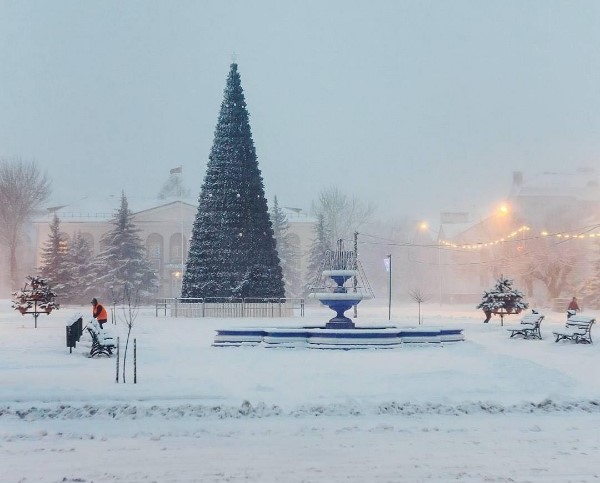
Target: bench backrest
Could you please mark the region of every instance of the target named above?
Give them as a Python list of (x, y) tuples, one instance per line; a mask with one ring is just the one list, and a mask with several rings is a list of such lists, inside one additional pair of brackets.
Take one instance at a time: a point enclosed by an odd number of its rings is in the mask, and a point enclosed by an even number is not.
[(528, 314), (523, 317), (521, 321), (522, 324), (539, 324), (545, 316), (541, 314)]
[(87, 330), (90, 334), (92, 338), (92, 339), (95, 343), (99, 343), (99, 332), (92, 327), (88, 326), (87, 329)]
[(590, 316), (580, 315), (574, 315), (567, 319), (567, 323), (572, 324), (570, 323), (579, 324), (585, 324), (590, 325), (594, 323), (595, 322), (595, 318)]
[(595, 318), (589, 316), (575, 315), (569, 318), (566, 323), (566, 326), (573, 329), (580, 329), (586, 332), (589, 331), (593, 323), (595, 323)]
[(93, 342), (102, 346), (114, 346), (114, 341), (112, 336), (106, 334), (103, 330), (99, 328), (97, 322), (96, 325), (92, 324), (88, 325), (87, 329), (90, 334), (92, 338)]

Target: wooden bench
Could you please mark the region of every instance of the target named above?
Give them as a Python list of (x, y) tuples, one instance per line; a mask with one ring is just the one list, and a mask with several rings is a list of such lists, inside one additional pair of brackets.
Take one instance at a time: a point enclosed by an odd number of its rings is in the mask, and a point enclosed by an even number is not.
[(507, 331), (511, 332), (511, 338), (517, 335), (521, 335), (525, 338), (531, 338), (542, 339), (540, 328), (542, 322), (544, 318), (544, 315), (534, 312), (534, 313), (526, 315), (523, 317), (518, 326), (510, 328), (507, 328)]
[(571, 340), (577, 343), (592, 343), (591, 332), (591, 327), (595, 322), (595, 318), (583, 315), (573, 315), (567, 320), (565, 328), (561, 330), (552, 331), (556, 338), (555, 342), (562, 340)]
[(112, 350), (116, 347), (112, 337), (104, 332), (95, 320), (92, 320), (87, 327), (87, 331), (89, 332), (92, 339), (92, 345), (89, 356), (92, 357), (103, 354), (110, 357), (112, 354)]

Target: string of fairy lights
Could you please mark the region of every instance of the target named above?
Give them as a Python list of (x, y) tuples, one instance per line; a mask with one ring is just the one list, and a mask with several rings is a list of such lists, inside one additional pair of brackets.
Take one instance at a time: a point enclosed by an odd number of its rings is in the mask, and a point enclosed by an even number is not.
[(400, 242), (379, 236), (363, 233), (360, 235), (379, 240), (378, 242), (368, 241), (360, 241), (361, 244), (382, 244), (390, 246), (413, 247), (443, 248), (448, 249), (473, 250), (492, 247), (507, 242), (523, 241), (541, 239), (545, 238), (549, 239), (553, 238), (557, 241), (600, 239), (600, 232), (597, 233), (593, 230), (600, 230), (600, 225), (593, 225), (585, 227), (572, 231), (550, 232), (543, 230), (536, 234), (532, 233), (532, 228), (526, 225), (524, 225), (500, 238), (483, 242), (459, 243), (447, 240), (441, 239), (436, 243), (422, 243)]
[[(497, 245), (505, 243), (520, 243), (530, 240), (536, 240), (545, 239), (555, 246), (568, 242), (587, 240), (592, 241), (600, 241), (600, 224), (594, 224), (571, 231), (551, 232), (544, 230), (534, 233), (531, 227), (524, 225), (502, 237), (494, 240), (478, 243), (467, 243), (463, 244), (441, 240), (437, 243), (430, 243), (426, 244), (406, 242), (400, 242), (385, 237), (364, 233), (360, 234), (363, 239), (357, 242), (362, 245), (383, 245), (391, 247), (401, 247), (408, 248), (415, 247), (436, 249), (446, 251), (472, 252), (485, 248), (492, 249)], [(457, 266), (480, 265), (493, 265), (504, 262), (510, 262), (519, 259), (524, 259), (537, 251), (531, 246), (528, 250), (521, 249), (513, 253), (497, 252), (491, 259), (465, 260), (461, 261), (455, 260), (443, 260), (438, 257), (438, 261), (432, 261), (413, 259), (414, 263), (429, 265)], [(583, 258), (569, 263), (582, 264), (588, 264)], [(372, 239), (364, 240), (363, 236)], [(522, 244), (519, 248), (524, 248)]]
[[(540, 231), (538, 235), (522, 236), (517, 241), (523, 241), (527, 240), (553, 237), (560, 240), (582, 240), (600, 238), (600, 233), (591, 233), (589, 232), (600, 227), (600, 225), (594, 225), (590, 227), (586, 227), (576, 231), (566, 232), (558, 232), (550, 233), (544, 230)], [(531, 231), (531, 227), (524, 225), (505, 236), (492, 241), (460, 244), (446, 240), (440, 240), (439, 244), (446, 247), (463, 249), (468, 250), (475, 250), (493, 246), (515, 239), (520, 235)]]
[(520, 234), (527, 232), (531, 230), (531, 228), (525, 225), (505, 236), (492, 241), (485, 242), (481, 242), (465, 244), (458, 244), (450, 241), (444, 240), (440, 240), (439, 242), (441, 245), (453, 248), (458, 248), (471, 250), (474, 249), (479, 249), (499, 244), (516, 237)]

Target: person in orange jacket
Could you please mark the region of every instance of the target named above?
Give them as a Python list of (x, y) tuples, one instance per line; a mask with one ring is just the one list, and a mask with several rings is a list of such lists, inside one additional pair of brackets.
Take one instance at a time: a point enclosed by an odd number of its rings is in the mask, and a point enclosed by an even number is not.
[(93, 318), (95, 318), (100, 326), (101, 330), (103, 328), (103, 324), (107, 322), (107, 312), (103, 305), (98, 302), (96, 298), (93, 298), (91, 302), (93, 305), (92, 311), (93, 315)]

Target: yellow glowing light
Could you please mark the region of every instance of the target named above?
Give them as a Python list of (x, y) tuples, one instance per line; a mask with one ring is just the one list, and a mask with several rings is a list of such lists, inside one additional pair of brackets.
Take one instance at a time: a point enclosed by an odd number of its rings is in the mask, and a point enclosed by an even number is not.
[(419, 224), (419, 229), (423, 231), (427, 230), (429, 227), (427, 222), (425, 221), (424, 221)]
[(503, 215), (504, 215), (508, 214), (509, 210), (509, 209), (507, 204), (503, 203), (499, 208), (499, 212)]
[[(514, 238), (521, 233), (532, 230), (531, 228), (525, 225), (524, 225), (502, 238), (496, 240), (484, 242), (477, 242), (473, 244), (466, 244), (458, 245), (446, 240), (440, 240), (440, 244), (454, 248), (459, 248), (467, 250), (480, 249), (484, 247), (493, 246), (507, 241), (510, 239)], [(545, 230), (540, 232), (540, 236), (543, 237), (551, 236), (568, 240), (583, 239), (596, 238), (600, 238), (600, 233), (591, 233), (587, 234), (577, 233), (567, 233), (563, 232), (553, 233), (552, 234)]]

